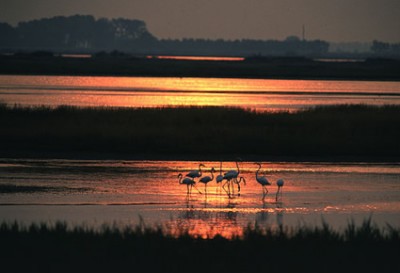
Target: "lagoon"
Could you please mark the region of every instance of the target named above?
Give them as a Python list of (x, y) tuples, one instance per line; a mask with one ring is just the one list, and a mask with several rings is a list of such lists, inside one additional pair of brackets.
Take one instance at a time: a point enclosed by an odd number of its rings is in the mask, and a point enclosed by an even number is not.
[(210, 78), (147, 77), (51, 76), (26, 76), (0, 75), (0, 102), (8, 104), (30, 105), (34, 106), (41, 105), (51, 106), (66, 105), (82, 106), (141, 107), (190, 106), (227, 106), (247, 108), (259, 111), (294, 111), (304, 108), (322, 105), (352, 104), (384, 105), (389, 104), (400, 105), (400, 82), (358, 81), (299, 80), (236, 79)]
[[(396, 163), (324, 163), (262, 162), (262, 175), (266, 175), (273, 184), (269, 188), (267, 198), (263, 202), (261, 186), (255, 180), (256, 165), (252, 162), (240, 162), (241, 174), (246, 180), (246, 185), (242, 185), (240, 197), (236, 194), (230, 198), (214, 181), (209, 183), (205, 195), (203, 183), (196, 184), (202, 195), (193, 190), (191, 197), (186, 195), (186, 186), (178, 184), (178, 174), (197, 168), (199, 161), (150, 161), (116, 160), (12, 159), (0, 159), (0, 221), (11, 222), (15, 221), (27, 224), (34, 222), (54, 223), (58, 221), (64, 221), (71, 225), (81, 225), (98, 228), (105, 224), (114, 224), (121, 227), (137, 225), (141, 220), (150, 225), (156, 224), (173, 228), (188, 228), (193, 235), (205, 237), (217, 234), (227, 237), (240, 234), (248, 224), (274, 228), (282, 225), (292, 227), (304, 225), (309, 226), (321, 225), (323, 220), (336, 229), (345, 228), (349, 222), (354, 221), (358, 224), (370, 217), (375, 224), (384, 228), (389, 224), (394, 227), (400, 226), (400, 165)], [(282, 199), (275, 200), (276, 182), (278, 178), (283, 178), (285, 182)], [(207, 176), (211, 167), (215, 168), (219, 174), (219, 161), (205, 161)], [(222, 172), (235, 168), (235, 162), (223, 162)], [(8, 192), (10, 185), (17, 186)]]

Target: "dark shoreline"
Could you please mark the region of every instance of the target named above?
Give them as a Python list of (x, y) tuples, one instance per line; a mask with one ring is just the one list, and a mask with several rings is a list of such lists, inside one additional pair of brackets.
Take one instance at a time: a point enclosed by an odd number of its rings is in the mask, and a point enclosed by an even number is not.
[(135, 57), (127, 56), (117, 57), (67, 58), (56, 56), (40, 56), (24, 55), (6, 56), (2, 55), (0, 59), (0, 75), (57, 75), (80, 76), (129, 76), (152, 77), (198, 77), (280, 79), (329, 80), (351, 80), (374, 81), (400, 81), (400, 60), (390, 59), (368, 59), (363, 62), (325, 62), (315, 61), (311, 59), (294, 57), (256, 58), (243, 61), (203, 61), (156, 59), (148, 59), (144, 57)]

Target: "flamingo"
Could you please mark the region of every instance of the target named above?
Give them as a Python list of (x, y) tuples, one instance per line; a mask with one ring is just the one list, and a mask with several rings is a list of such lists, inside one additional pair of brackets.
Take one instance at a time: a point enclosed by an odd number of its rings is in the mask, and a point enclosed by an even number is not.
[(256, 172), (256, 180), (261, 186), (262, 184), (263, 193), (263, 197), (262, 199), (264, 200), (268, 192), (268, 189), (265, 187), (272, 184), (267, 180), (268, 179), (264, 176), (258, 176), (259, 171), (261, 168), (261, 164), (259, 163), (254, 163), (257, 164), (259, 166), (258, 170)]
[[(220, 171), (219, 175), (216, 176), (216, 183), (220, 185), (221, 187), (221, 182), (223, 181), (224, 177), (222, 174), (222, 161), (220, 161)], [(220, 186), (219, 189), (220, 191)]]
[(235, 180), (235, 184), (236, 182), (238, 186), (238, 195), (240, 195), (240, 184), (242, 181), (243, 180), (244, 185), (246, 185), (246, 181), (244, 177), (240, 176), (242, 177), (238, 177), (241, 179), (237, 180), (239, 181)]
[(278, 198), (279, 192), (282, 198), (282, 192), (281, 188), (282, 188), (284, 184), (284, 180), (282, 179), (278, 179), (276, 183), (278, 187), (278, 189), (276, 195), (276, 203), (278, 200)]
[(222, 174), (222, 161), (220, 161), (220, 173), (221, 174), (217, 175), (216, 180), (217, 183), (221, 183), (223, 181), (224, 177)]
[(201, 194), (201, 193), (195, 186), (195, 181), (193, 179), (186, 177), (182, 180), (182, 176), (183, 177), (181, 173), (178, 176), (179, 180), (179, 184), (185, 184), (187, 187), (187, 195), (191, 195), (191, 191), (192, 187), (195, 187), (196, 190)]
[(205, 167), (205, 165), (203, 164), (199, 164), (199, 169), (197, 170), (193, 170), (186, 174), (186, 176), (192, 178), (192, 179), (196, 178), (201, 177), (202, 173), (201, 167)]
[[(223, 179), (226, 179), (227, 181), (223, 186), (223, 188), (226, 192), (225, 185), (228, 184), (228, 190), (229, 188), (228, 195), (230, 195), (230, 190), (231, 182), (232, 178), (233, 180), (237, 180), (238, 175), (240, 174), (240, 170), (238, 162), (240, 160), (241, 162), (241, 160), (239, 157), (236, 161), (236, 164), (237, 170), (230, 170), (224, 174)], [(233, 189), (233, 184), (232, 187)]]
[(215, 170), (212, 166), (210, 173), (211, 171), (211, 177), (209, 176), (205, 176), (203, 177), (198, 181), (205, 184), (205, 191), (207, 194), (207, 184), (210, 182), (214, 179), (214, 174)]

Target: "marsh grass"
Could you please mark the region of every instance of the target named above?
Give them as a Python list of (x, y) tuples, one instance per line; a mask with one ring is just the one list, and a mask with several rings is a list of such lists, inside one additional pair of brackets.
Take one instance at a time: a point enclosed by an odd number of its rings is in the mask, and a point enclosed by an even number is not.
[(273, 229), (250, 226), (244, 229), (243, 236), (227, 239), (220, 236), (204, 239), (192, 236), (185, 230), (181, 230), (179, 234), (171, 233), (168, 229), (157, 226), (151, 227), (141, 223), (135, 227), (118, 228), (114, 225), (105, 225), (99, 229), (78, 226), (70, 227), (62, 222), (51, 224), (33, 224), (26, 226), (16, 223), (1, 223), (0, 228), (0, 251), (1, 267), (8, 272), (108, 272), (235, 272), (398, 272), (400, 266), (397, 261), (400, 248), (400, 230), (390, 227), (380, 229), (372, 224), (369, 219), (358, 227), (351, 223), (342, 231), (336, 231), (326, 224), (321, 226)]
[(307, 109), (294, 113), (281, 112), (277, 113), (261, 113), (238, 108), (216, 107), (141, 108), (85, 108), (62, 106), (56, 108), (11, 106), (3, 104), (0, 108), (0, 150), (4, 153), (49, 153), (78, 152), (111, 153), (124, 155), (147, 154), (159, 154), (168, 155), (179, 154), (191, 156), (202, 155), (214, 156), (221, 155), (299, 156), (352, 157), (390, 157), (399, 158), (400, 152), (400, 106), (392, 106), (342, 105)]

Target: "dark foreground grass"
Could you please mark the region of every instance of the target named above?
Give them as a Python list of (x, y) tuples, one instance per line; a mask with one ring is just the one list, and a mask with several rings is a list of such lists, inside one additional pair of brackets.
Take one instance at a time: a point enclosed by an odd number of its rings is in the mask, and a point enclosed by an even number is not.
[(356, 272), (399, 272), (400, 266), (398, 259), (400, 252), (400, 230), (388, 227), (384, 230), (376, 227), (368, 220), (358, 227), (350, 223), (344, 231), (335, 231), (325, 224), (319, 227), (303, 227), (275, 230), (250, 227), (244, 230), (244, 236), (231, 239), (217, 237), (205, 239), (195, 238), (182, 231), (178, 235), (163, 228), (140, 225), (135, 228), (120, 229), (106, 226), (99, 230), (81, 227), (68, 228), (63, 222), (52, 225), (41, 224), (24, 227), (16, 223), (10, 224), (4, 223), (0, 225), (0, 266), (2, 272), (180, 272)]
[(46, 156), (46, 154), (69, 153), (77, 155), (81, 153), (114, 154), (120, 156), (151, 155), (163, 155), (168, 158), (178, 154), (189, 157), (203, 156), (218, 159), (222, 156), (238, 156), (253, 155), (263, 157), (339, 157), (365, 159), (387, 158), (398, 160), (400, 155), (400, 106), (387, 106), (345, 105), (313, 108), (294, 113), (259, 113), (237, 108), (215, 107), (146, 108), (141, 109), (123, 108), (82, 108), (63, 106), (55, 108), (43, 107), (12, 107), (0, 104), (0, 156), (32, 154)]

